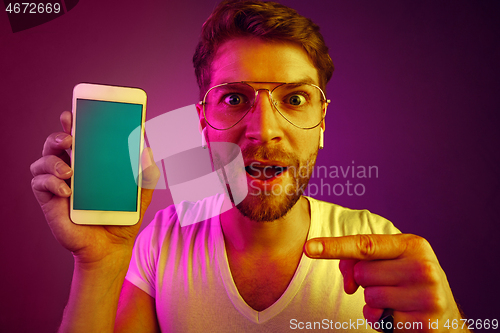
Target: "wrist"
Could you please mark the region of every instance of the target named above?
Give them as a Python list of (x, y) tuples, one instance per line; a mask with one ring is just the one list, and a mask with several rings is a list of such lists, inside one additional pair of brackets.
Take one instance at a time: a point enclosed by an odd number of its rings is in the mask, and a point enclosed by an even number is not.
[(90, 260), (85, 256), (83, 256), (78, 253), (73, 253), (74, 261), (74, 267), (75, 271), (79, 271), (83, 273), (96, 273), (108, 271), (118, 271), (127, 270), (131, 259), (132, 253), (132, 248), (124, 248), (126, 249), (117, 250), (101, 256), (97, 259)]
[(86, 262), (75, 258), (73, 277), (73, 283), (77, 285), (80, 291), (87, 290), (94, 294), (101, 292), (107, 293), (111, 291), (120, 293), (119, 292), (126, 274), (127, 273), (131, 255), (109, 255), (96, 262)]
[(59, 332), (112, 332), (116, 315), (117, 306), (121, 290), (128, 268), (131, 256), (131, 251), (120, 252), (116, 252), (102, 257), (100, 260), (92, 261), (86, 261), (75, 255), (75, 261), (73, 277), (69, 300), (64, 312), (63, 320)]

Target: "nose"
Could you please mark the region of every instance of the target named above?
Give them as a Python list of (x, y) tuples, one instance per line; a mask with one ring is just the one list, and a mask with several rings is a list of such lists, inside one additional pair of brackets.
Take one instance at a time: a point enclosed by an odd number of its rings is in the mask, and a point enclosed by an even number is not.
[(273, 101), (269, 89), (258, 89), (255, 102), (252, 108), (245, 118), (246, 122), (246, 137), (255, 144), (277, 143), (281, 141), (283, 137), (283, 134), (281, 124), (281, 117), (272, 105)]

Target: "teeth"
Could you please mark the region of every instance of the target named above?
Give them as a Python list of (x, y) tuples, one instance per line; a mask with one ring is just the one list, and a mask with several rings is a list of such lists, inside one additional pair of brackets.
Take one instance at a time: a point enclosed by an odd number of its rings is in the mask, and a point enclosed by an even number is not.
[(277, 166), (261, 166), (251, 165), (246, 167), (245, 168), (247, 173), (251, 175), (252, 177), (263, 180), (269, 179), (278, 176), (282, 173), (286, 171), (287, 167)]

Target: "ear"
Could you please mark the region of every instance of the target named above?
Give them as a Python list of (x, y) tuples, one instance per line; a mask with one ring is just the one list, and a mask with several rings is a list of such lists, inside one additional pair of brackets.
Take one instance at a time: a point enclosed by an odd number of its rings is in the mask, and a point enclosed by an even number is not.
[(202, 105), (198, 103), (199, 104), (195, 104), (197, 111), (199, 119), (199, 128), (200, 134), (206, 127), (206, 122), (203, 113), (203, 107)]

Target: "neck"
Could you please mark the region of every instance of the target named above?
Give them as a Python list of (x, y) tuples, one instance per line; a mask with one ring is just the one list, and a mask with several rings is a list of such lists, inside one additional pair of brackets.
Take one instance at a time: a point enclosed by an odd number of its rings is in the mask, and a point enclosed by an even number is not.
[(284, 255), (293, 250), (303, 246), (306, 240), (309, 228), (311, 218), (309, 204), (307, 198), (301, 197), (288, 213), (285, 216), (273, 221), (265, 222), (256, 222), (242, 215), (237, 208), (231, 208), (221, 215), (221, 223), (227, 250), (234, 251), (243, 254), (250, 254), (258, 256), (262, 255), (267, 257)]

